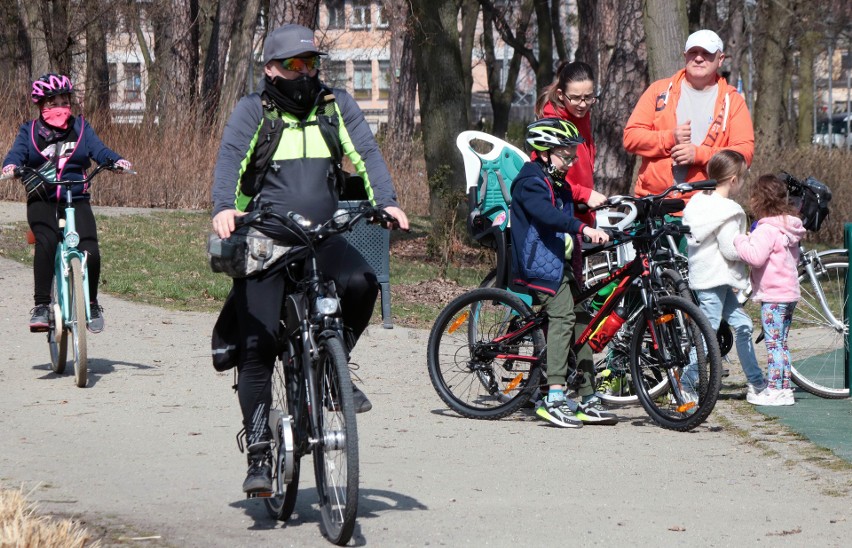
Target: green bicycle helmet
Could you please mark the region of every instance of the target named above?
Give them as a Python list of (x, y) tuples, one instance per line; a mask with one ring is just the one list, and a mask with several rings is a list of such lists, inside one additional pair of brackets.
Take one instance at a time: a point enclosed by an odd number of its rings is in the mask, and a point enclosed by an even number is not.
[(536, 151), (537, 152), (547, 151), (554, 148), (563, 147), (576, 146), (584, 142), (576, 126), (570, 122), (559, 118), (543, 118), (533, 122), (526, 127), (525, 147), (528, 152)]

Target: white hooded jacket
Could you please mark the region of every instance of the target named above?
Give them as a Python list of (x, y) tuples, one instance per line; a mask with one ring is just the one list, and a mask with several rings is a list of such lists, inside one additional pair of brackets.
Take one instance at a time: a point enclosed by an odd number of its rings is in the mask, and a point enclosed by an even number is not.
[(746, 266), (740, 259), (734, 244), (734, 239), (736, 235), (745, 233), (747, 223), (746, 216), (741, 206), (734, 201), (715, 192), (709, 195), (702, 192), (692, 196), (683, 212), (683, 223), (690, 227), (691, 233), (687, 235), (689, 262), (689, 284), (692, 289), (708, 289), (721, 286), (729, 286), (742, 290), (746, 288), (748, 282)]

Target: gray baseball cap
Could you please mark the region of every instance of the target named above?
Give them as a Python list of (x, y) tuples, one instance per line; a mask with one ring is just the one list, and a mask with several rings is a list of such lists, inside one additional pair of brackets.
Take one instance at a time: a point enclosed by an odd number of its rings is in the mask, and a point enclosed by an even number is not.
[(296, 24), (286, 24), (272, 31), (266, 38), (263, 50), (263, 60), (264, 66), (273, 60), (289, 58), (305, 54), (328, 55), (316, 48), (314, 37), (314, 31), (306, 27)]

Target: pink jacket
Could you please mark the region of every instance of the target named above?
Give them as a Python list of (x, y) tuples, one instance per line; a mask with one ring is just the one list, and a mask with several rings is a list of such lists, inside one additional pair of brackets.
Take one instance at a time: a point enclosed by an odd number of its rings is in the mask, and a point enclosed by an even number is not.
[(734, 245), (741, 259), (752, 267), (751, 278), (754, 299), (763, 302), (777, 303), (796, 302), (800, 297), (797, 269), (799, 256), (798, 243), (806, 232), (800, 219), (794, 216), (785, 215), (760, 219), (751, 235), (737, 235), (734, 239)]

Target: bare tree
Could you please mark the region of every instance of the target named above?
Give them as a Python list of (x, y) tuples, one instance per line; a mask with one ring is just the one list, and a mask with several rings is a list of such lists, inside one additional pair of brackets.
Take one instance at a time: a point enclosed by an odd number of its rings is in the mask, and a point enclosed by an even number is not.
[[(503, 83), (503, 64), (498, 61), (495, 50), (494, 36), (495, 18), (501, 17), (504, 21), (499, 24), (504, 26), (509, 14), (497, 12), (489, 1), (483, 4), (483, 25), (482, 42), (488, 80), (488, 91), (493, 114), (493, 125), (492, 132), (495, 136), (503, 138), (507, 132), (510, 112), (523, 57), (523, 53), (517, 49), (513, 50)], [(533, 0), (524, 0), (520, 6), (516, 18), (516, 26), (512, 34), (516, 38), (526, 35), (533, 10)], [(547, 31), (549, 37), (550, 28)]]
[(103, 15), (103, 3), (99, 0), (85, 0), (83, 10), (86, 15), (86, 68), (85, 87), (86, 91), (84, 103), (87, 115), (98, 119), (98, 125), (109, 123), (109, 99), (110, 95), (109, 86), (109, 70), (107, 60), (106, 29), (109, 19)]
[(682, 52), (682, 46), (685, 42), (687, 37), (687, 19), (686, 6), (681, 2), (672, 2), (668, 0), (646, 0), (644, 15), (645, 36), (650, 80), (654, 81), (672, 74), (683, 67), (684, 62)]
[(268, 30), (272, 30), (286, 23), (295, 23), (313, 29), (317, 29), (319, 18), (319, 10), (320, 0), (295, 0), (279, 1), (271, 0), (269, 3), (269, 21)]
[(789, 90), (789, 76), (792, 71), (792, 56), (786, 53), (791, 49), (790, 36), (793, 19), (792, 0), (760, 0), (758, 4), (758, 19), (764, 22), (756, 55), (760, 59), (757, 70), (758, 74), (756, 90), (758, 100), (755, 105), (754, 113), (755, 141), (763, 145), (780, 145), (788, 143), (792, 140), (787, 121), (787, 109), (785, 105), (789, 95), (785, 90)]
[(414, 120), (417, 84), (412, 44), (413, 34), (410, 6), (408, 0), (384, 0), (383, 5), (391, 29), (390, 50), (390, 61), (391, 77), (388, 104), (388, 118), (387, 135), (391, 135), (395, 145), (385, 148), (387, 162), (394, 166), (406, 165), (410, 163), (412, 151), (411, 146), (414, 136)]
[(594, 132), (597, 150), (595, 171), (596, 189), (605, 194), (624, 194), (628, 192), (632, 182), (633, 164), (623, 147), (622, 140), (623, 130), (635, 104), (648, 84), (644, 31), (641, 18), (643, 0), (620, 0), (616, 13), (598, 13), (598, 22), (615, 15), (616, 30), (612, 55), (604, 74), (601, 95), (602, 101), (597, 108)]
[(22, 15), (15, 2), (3, 1), (0, 5), (0, 89), (4, 90), (18, 82), (19, 79), (29, 78), (30, 72), (28, 68), (31, 62), (30, 56), (29, 43)]
[(235, 20), (236, 28), (231, 37), (231, 41), (228, 53), (228, 65), (219, 102), (218, 112), (223, 114), (217, 123), (224, 125), (229, 114), (245, 88), (249, 65), (254, 62), (253, 53), (253, 38), (260, 6), (260, 0), (247, 0), (241, 7), (241, 13)]
[(414, 19), (414, 44), (416, 71), (418, 81), (425, 159), (430, 191), (430, 212), (432, 220), (431, 242), (434, 250), (447, 257), (451, 250), (451, 242), (466, 216), (464, 201), (464, 169), (461, 157), (454, 145), (454, 136), (468, 128), (467, 110), (464, 100), (463, 78), (458, 29), (458, 8), (455, 0), (410, 0)]
[(204, 57), (204, 63), (201, 82), (201, 92), (200, 96), (203, 112), (214, 112), (218, 104), (224, 77), (224, 68), (228, 53), (229, 45), (229, 40), (237, 6), (236, 0), (215, 0), (215, 15), (212, 19)]
[(461, 25), (460, 38), (462, 68), (464, 80), (465, 100), (467, 107), (467, 115), (469, 120), (473, 121), (472, 106), (473, 66), (473, 52), (479, 16), (480, 8), (478, 0), (460, 0)]

